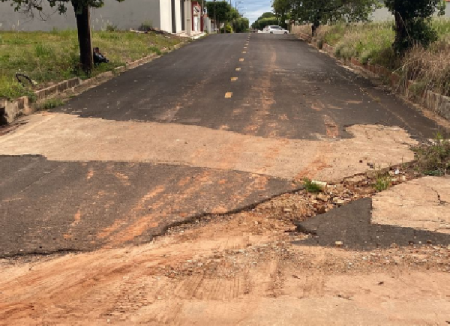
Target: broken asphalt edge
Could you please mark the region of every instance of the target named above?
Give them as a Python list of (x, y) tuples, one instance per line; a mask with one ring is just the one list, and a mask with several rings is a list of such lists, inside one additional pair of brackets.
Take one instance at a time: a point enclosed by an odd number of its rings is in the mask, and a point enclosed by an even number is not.
[[(170, 229), (176, 227), (184, 225), (190, 225), (209, 217), (213, 217), (217, 218), (249, 211), (261, 205), (283, 195), (296, 193), (305, 189), (305, 186), (302, 184), (288, 191), (281, 191), (265, 198), (243, 206), (239, 206), (235, 208), (222, 213), (208, 213), (195, 214), (187, 217), (181, 221), (172, 222), (162, 227), (157, 233), (151, 235), (145, 240), (140, 242), (134, 246), (151, 243), (155, 238), (165, 236)], [(41, 251), (26, 251), (17, 253), (5, 254), (0, 254), (0, 259), (12, 259), (20, 257), (43, 256), (49, 256), (54, 254), (67, 253), (87, 253), (96, 251), (102, 249), (109, 249), (120, 248), (133, 245), (132, 240), (122, 246), (115, 247), (99, 246), (90, 250), (67, 248), (63, 248), (55, 250)], [(403, 163), (376, 170), (370, 170), (363, 173), (359, 173), (344, 177), (341, 181), (334, 181), (329, 183), (332, 184), (342, 183), (349, 179), (358, 176), (362, 176), (369, 177), (370, 173), (375, 171), (378, 173), (386, 173), (392, 169), (399, 168), (405, 165), (412, 165), (417, 161), (413, 160), (413, 161)], [(26, 155), (6, 155), (13, 157), (19, 156), (20, 157), (26, 156), (39, 157), (43, 155), (28, 154)], [(351, 201), (340, 207), (333, 208), (330, 212), (349, 205), (356, 201)], [(311, 230), (305, 228), (303, 233), (308, 234), (308, 233), (312, 234)], [(317, 214), (317, 215), (311, 217), (306, 221), (308, 221), (324, 214)], [(300, 222), (295, 222), (294, 220), (293, 225), (299, 228)], [(171, 165), (166, 163), (156, 163), (159, 165)], [(295, 184), (300, 181), (292, 180)], [(418, 175), (416, 179), (420, 178), (422, 176)], [(282, 178), (273, 178), (277, 180)], [(374, 194), (369, 197), (372, 198)]]
[(281, 191), (258, 201), (256, 201), (250, 204), (238, 206), (235, 208), (222, 213), (213, 213), (209, 212), (205, 213), (191, 215), (180, 221), (173, 222), (163, 226), (157, 233), (151, 235), (144, 241), (139, 242), (139, 244), (133, 244), (132, 240), (121, 246), (113, 247), (109, 247), (106, 245), (99, 246), (90, 250), (67, 248), (61, 248), (56, 250), (40, 251), (25, 251), (17, 253), (5, 254), (0, 254), (0, 259), (12, 259), (26, 257), (33, 257), (48, 256), (62, 254), (74, 254), (94, 252), (100, 250), (108, 250), (122, 248), (129, 246), (138, 246), (150, 243), (156, 238), (165, 236), (169, 229), (183, 225), (190, 225), (205, 218), (210, 217), (219, 218), (225, 216), (236, 214), (249, 211), (260, 205), (270, 201), (282, 195), (295, 193), (304, 189), (303, 185), (287, 191)]
[(413, 245), (430, 244), (437, 246), (448, 246), (450, 243), (450, 234), (387, 224), (376, 224), (372, 223), (372, 210), (373, 212), (372, 197), (357, 200), (345, 205), (314, 217), (305, 221), (293, 223), (297, 226), (297, 232), (311, 235), (306, 239), (292, 242), (292, 244), (302, 246), (318, 246), (331, 248), (335, 247), (348, 250), (369, 251), (381, 248), (389, 248), (394, 245), (398, 247), (405, 247)]

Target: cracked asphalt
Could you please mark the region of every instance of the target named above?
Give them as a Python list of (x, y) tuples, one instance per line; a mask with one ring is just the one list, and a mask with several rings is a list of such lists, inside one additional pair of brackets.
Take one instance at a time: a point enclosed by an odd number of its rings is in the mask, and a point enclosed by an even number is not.
[[(293, 36), (231, 34), (211, 36), (189, 44), (181, 49), (121, 75), (70, 100), (61, 108), (22, 121), (23, 125), (7, 133), (0, 133), (0, 257), (36, 253), (44, 254), (61, 251), (85, 251), (148, 242), (171, 226), (205, 214), (218, 214), (239, 210), (298, 187), (292, 180), (295, 175), (315, 177), (311, 169), (333, 169), (336, 158), (330, 158), (335, 143), (353, 139), (363, 148), (366, 141), (349, 132), (349, 126), (387, 126), (394, 135), (385, 138), (400, 139), (399, 144), (407, 143), (401, 130), (405, 130), (413, 140), (433, 138), (439, 126), (412, 107), (348, 70)], [(281, 150), (282, 144), (294, 144), (299, 167), (280, 176), (272, 168), (283, 165), (288, 155)], [(367, 153), (355, 159), (369, 161), (384, 151), (382, 147), (374, 149), (368, 145)], [(401, 147), (397, 156), (389, 152), (387, 156), (399, 161), (410, 152)], [(160, 135), (146, 131), (134, 132), (144, 126), (155, 129), (162, 127)], [(249, 164), (253, 156), (250, 146), (261, 156), (257, 164)], [(72, 128), (65, 116), (71, 116), (80, 124)], [(187, 138), (201, 138), (201, 144), (189, 144)], [(20, 130), (36, 134), (33, 142)], [(182, 153), (179, 148), (180, 144), (193, 147)], [(268, 146), (259, 146), (272, 139), (278, 141)], [(315, 154), (309, 154), (308, 148), (318, 147)], [(385, 143), (386, 151), (397, 144)], [(68, 136), (72, 137), (69, 144), (61, 142)], [(295, 167), (298, 163), (290, 158), (289, 165)], [(302, 166), (300, 162), (311, 157), (311, 161)], [(50, 120), (52, 133), (45, 132)], [(51, 149), (51, 155), (45, 156), (46, 149)], [(100, 121), (110, 122), (104, 128)], [(304, 146), (296, 140), (307, 140)], [(234, 135), (248, 136), (245, 140)], [(86, 139), (93, 147), (86, 146)], [(349, 150), (341, 148), (343, 154)]]

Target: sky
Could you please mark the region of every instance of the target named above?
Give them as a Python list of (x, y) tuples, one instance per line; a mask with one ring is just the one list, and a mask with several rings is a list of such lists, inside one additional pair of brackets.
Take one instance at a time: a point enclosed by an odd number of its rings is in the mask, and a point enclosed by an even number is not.
[[(250, 24), (252, 23), (260, 16), (265, 12), (272, 11), (272, 7), (271, 6), (272, 0), (239, 0), (243, 2), (239, 6), (240, 11), (243, 12), (245, 11), (245, 17), (249, 19), (250, 20)], [(234, 0), (232, 0), (233, 4), (234, 7)], [(247, 9), (242, 9), (245, 8)]]

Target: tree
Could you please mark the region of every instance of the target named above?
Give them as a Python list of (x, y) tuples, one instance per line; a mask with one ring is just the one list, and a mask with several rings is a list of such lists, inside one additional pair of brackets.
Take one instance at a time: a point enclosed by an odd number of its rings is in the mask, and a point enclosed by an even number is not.
[(289, 15), (292, 5), (292, 0), (274, 0), (272, 4), (273, 10), (274, 8), (275, 15), (279, 20), (280, 25), (284, 27), (287, 27), (286, 22), (285, 24), (286, 19)]
[(213, 16), (215, 21), (216, 22), (220, 33), (220, 23), (228, 21), (228, 20), (230, 16), (231, 8), (230, 4), (226, 1), (208, 1), (206, 4), (208, 14)]
[(247, 18), (243, 18), (241, 17), (236, 19), (232, 22), (232, 24), (233, 30), (237, 33), (242, 33), (246, 32), (249, 28), (249, 21)]
[(260, 30), (269, 25), (274, 25), (278, 24), (278, 20), (273, 12), (267, 12), (265, 13), (264, 13), (252, 24), (252, 28)]
[(395, 20), (395, 27), (394, 27), (396, 34), (393, 46), (397, 53), (401, 55), (408, 49), (412, 47), (416, 43), (420, 43), (425, 47), (437, 39), (437, 32), (431, 27), (430, 22), (432, 15), (438, 10), (445, 10), (445, 2), (442, 0), (416, 0), (412, 1), (408, 0), (385, 0), (385, 3), (388, 9), (394, 14)]
[[(90, 7), (97, 8), (104, 6), (104, 0), (0, 0), (2, 2), (11, 1), (15, 11), (21, 10), (32, 15), (34, 10), (41, 11), (43, 10), (42, 2), (47, 1), (52, 8), (56, 7), (59, 13), (63, 14), (67, 12), (67, 7), (70, 2), (74, 10), (77, 24), (78, 38), (80, 53), (80, 62), (84, 71), (88, 73), (93, 69), (93, 55), (91, 39), (90, 16)], [(125, 0), (115, 0), (121, 2)]]
[(313, 36), (319, 26), (323, 24), (332, 23), (340, 20), (344, 20), (348, 22), (352, 22), (365, 21), (369, 20), (370, 15), (380, 4), (380, 0), (292, 0), (291, 4), (293, 16), (298, 20), (312, 24), (312, 28)]

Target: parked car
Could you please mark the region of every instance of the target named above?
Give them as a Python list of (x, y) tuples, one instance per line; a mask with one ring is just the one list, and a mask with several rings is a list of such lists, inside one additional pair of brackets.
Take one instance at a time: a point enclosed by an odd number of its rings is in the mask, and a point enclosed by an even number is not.
[(281, 26), (275, 25), (269, 25), (268, 27), (267, 25), (263, 31), (266, 33), (275, 34), (289, 34), (289, 31), (285, 29), (284, 30)]

